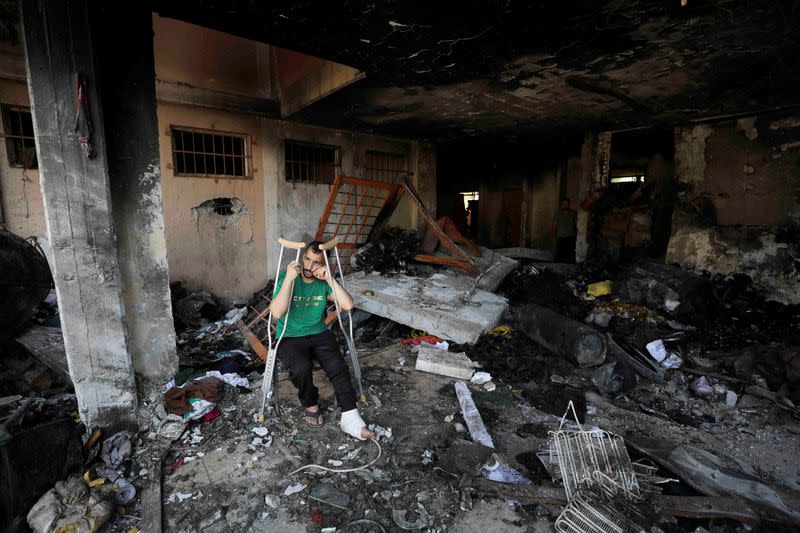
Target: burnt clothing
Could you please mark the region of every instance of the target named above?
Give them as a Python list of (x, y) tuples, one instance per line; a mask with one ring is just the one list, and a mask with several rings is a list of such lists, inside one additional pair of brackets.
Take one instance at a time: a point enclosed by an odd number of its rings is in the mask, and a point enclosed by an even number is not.
[(291, 381), (298, 390), (298, 397), (302, 406), (306, 408), (317, 405), (319, 400), (318, 388), (312, 382), (313, 360), (319, 361), (334, 389), (338, 404), (343, 412), (356, 408), (356, 399), (347, 364), (340, 351), (334, 334), (329, 329), (324, 332), (305, 336), (284, 337), (279, 346), (277, 355), (283, 366), (289, 370)]

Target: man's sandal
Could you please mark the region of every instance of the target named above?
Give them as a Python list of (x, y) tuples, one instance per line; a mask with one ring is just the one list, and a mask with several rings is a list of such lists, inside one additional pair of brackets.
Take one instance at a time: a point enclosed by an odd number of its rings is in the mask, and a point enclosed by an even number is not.
[[(324, 422), (320, 411), (311, 411), (307, 409), (304, 412), (304, 420), (307, 425), (313, 427), (318, 427), (322, 426)], [(316, 420), (316, 423), (309, 420)]]

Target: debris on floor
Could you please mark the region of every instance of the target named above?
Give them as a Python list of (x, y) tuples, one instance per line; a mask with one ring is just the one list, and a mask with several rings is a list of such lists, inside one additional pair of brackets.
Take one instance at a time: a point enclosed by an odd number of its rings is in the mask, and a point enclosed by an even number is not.
[[(278, 368), (276, 385), (283, 404), (280, 415), (271, 409), (264, 424), (257, 423), (263, 364), (236, 324), (241, 319), (259, 339), (266, 336), (265, 321), (253, 321), (269, 306), (269, 285), (245, 307), (222, 308), (211, 294), (190, 298), (176, 315), (180, 368), (174, 379), (143, 407), (151, 414), (139, 434), (96, 436), (60, 476), (41, 489), (39, 503), (30, 502), (28, 520), (35, 531), (47, 523), (120, 533), (158, 520), (169, 531), (387, 531), (522, 530), (533, 525), (540, 530), (597, 531), (635, 529), (695, 532), (701, 527), (720, 533), (735, 533), (762, 521), (773, 531), (791, 531), (797, 520), (800, 467), (793, 458), (800, 445), (797, 400), (797, 309), (767, 303), (740, 283), (675, 273), (650, 286), (639, 282), (648, 266), (611, 271), (593, 267), (522, 262), (493, 293), (479, 289), (477, 278), (445, 272), (380, 276), (355, 272), (346, 279), (361, 311), (353, 327), (368, 400), (358, 408), (381, 445), (356, 441), (339, 430), (334, 394), (321, 369), (314, 373), (321, 397), (322, 427), (307, 427), (288, 376)], [(5, 390), (0, 413), (14, 413), (29, 392)], [(717, 293), (719, 303), (702, 309), (685, 285)], [(15, 358), (5, 364), (23, 366)]]

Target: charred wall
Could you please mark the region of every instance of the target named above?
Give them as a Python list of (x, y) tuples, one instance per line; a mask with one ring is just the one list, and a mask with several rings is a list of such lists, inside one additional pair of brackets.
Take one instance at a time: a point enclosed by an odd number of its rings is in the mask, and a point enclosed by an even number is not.
[(682, 189), (673, 222), (674, 231), (669, 244), (667, 260), (691, 268), (702, 268), (720, 274), (739, 272), (749, 275), (768, 292), (772, 299), (800, 304), (800, 286), (798, 275), (798, 246), (800, 218), (800, 114), (781, 113), (748, 117), (735, 120), (678, 127), (675, 132), (675, 167), (676, 177)]

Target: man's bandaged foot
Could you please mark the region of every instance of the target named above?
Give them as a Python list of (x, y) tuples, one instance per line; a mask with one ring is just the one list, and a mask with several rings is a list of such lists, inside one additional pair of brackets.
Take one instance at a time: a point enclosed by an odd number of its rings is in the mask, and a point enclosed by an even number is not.
[(366, 428), (366, 424), (361, 417), (356, 408), (342, 413), (340, 423), (340, 427), (342, 431), (360, 440), (367, 440), (362, 435), (362, 428)]

